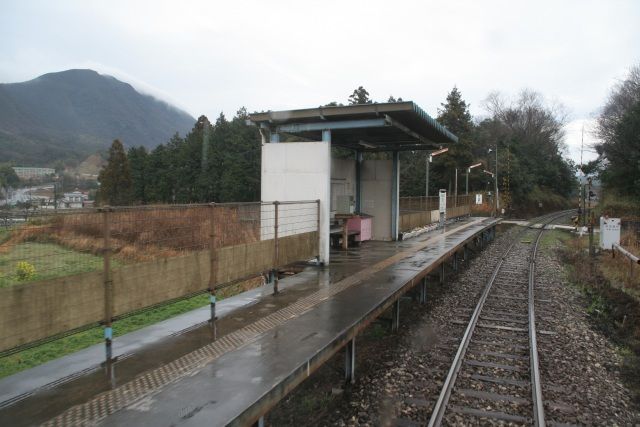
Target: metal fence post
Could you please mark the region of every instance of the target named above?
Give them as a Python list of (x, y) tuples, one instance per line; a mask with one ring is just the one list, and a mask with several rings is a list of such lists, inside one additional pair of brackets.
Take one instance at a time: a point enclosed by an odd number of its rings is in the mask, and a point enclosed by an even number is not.
[(274, 278), (273, 293), (275, 296), (278, 292), (278, 285), (279, 281), (278, 274), (279, 250), (278, 233), (278, 221), (279, 201), (273, 202), (274, 206), (274, 257), (273, 264)]
[(104, 300), (105, 304), (104, 309), (104, 330), (106, 361), (108, 368), (112, 361), (112, 348), (113, 332), (112, 328), (113, 308), (113, 285), (110, 262), (111, 261), (110, 226), (110, 213), (112, 209), (109, 205), (102, 208), (103, 226), (103, 272), (104, 294)]
[(321, 215), (320, 208), (320, 199), (316, 199), (317, 209), (317, 225), (316, 229), (318, 234), (317, 239), (318, 237), (318, 255), (317, 259), (319, 264), (321, 259), (320, 254), (321, 247), (320, 243), (321, 239), (320, 224), (320, 213)]
[(210, 220), (210, 274), (208, 286), (210, 306), (210, 318), (209, 322), (214, 334), (214, 340), (216, 330), (215, 326), (216, 316), (216, 282), (218, 267), (218, 258), (217, 247), (218, 240), (216, 230), (216, 212), (217, 210), (215, 202), (210, 204), (211, 209)]

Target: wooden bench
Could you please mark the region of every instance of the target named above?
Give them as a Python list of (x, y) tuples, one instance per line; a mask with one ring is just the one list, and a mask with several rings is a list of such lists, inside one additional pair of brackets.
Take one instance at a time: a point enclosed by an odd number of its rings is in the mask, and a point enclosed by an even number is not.
[(342, 247), (343, 249), (347, 249), (349, 245), (358, 245), (360, 242), (355, 238), (360, 235), (360, 232), (353, 230), (344, 232), (342, 229), (334, 231), (333, 228), (330, 233), (330, 237), (332, 246), (337, 248)]

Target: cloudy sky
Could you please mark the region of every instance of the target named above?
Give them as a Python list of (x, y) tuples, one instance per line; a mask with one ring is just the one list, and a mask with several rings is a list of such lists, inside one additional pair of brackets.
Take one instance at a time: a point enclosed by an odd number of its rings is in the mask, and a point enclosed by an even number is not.
[(585, 143), (592, 141), (589, 131), (592, 119), (605, 100), (611, 86), (624, 77), (627, 69), (640, 61), (640, 1), (539, 1), (346, 1), (224, 1), (18, 1), (0, 0), (0, 82), (26, 81), (44, 73), (72, 68), (91, 68), (132, 83), (138, 89), (170, 101), (196, 117), (203, 113), (213, 119), (222, 111), (231, 116), (241, 105), (253, 110), (312, 107), (335, 100), (343, 103), (356, 86), (365, 86), (374, 100), (383, 101), (392, 95), (416, 102), (432, 115), (454, 85), (460, 89), (475, 116), (486, 115), (482, 102), (492, 90), (514, 97), (523, 87), (537, 90), (550, 101), (562, 103), (569, 114), (568, 135), (569, 155), (579, 161), (581, 129), (585, 122)]

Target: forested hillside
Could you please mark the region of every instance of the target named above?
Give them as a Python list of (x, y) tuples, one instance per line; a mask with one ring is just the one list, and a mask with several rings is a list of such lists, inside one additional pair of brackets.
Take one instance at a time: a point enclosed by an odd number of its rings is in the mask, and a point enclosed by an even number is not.
[(41, 166), (51, 166), (57, 161), (71, 163), (82, 160), (100, 150), (105, 150), (115, 138), (123, 140), (129, 146), (139, 145), (152, 148), (165, 141), (176, 132), (183, 134), (189, 130), (194, 120), (190, 115), (148, 95), (141, 94), (128, 84), (106, 75), (101, 75), (91, 70), (69, 70), (43, 75), (30, 81), (20, 83), (0, 84), (0, 151), (3, 162), (12, 161), (20, 165)]

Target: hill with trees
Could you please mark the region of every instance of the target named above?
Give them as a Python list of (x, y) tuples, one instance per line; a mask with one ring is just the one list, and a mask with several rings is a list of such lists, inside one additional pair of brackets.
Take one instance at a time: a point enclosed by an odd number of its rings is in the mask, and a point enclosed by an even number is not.
[(195, 121), (189, 114), (151, 96), (140, 93), (130, 85), (114, 78), (91, 70), (74, 69), (60, 72), (46, 74), (27, 82), (0, 84), (0, 150), (3, 162), (12, 161), (17, 164), (35, 166), (52, 166), (56, 161), (79, 162), (98, 151), (106, 150), (114, 139), (120, 139), (127, 146), (143, 146), (151, 149), (164, 142), (175, 133), (185, 134)]
[[(440, 187), (453, 192), (456, 167), (458, 170), (458, 194), (464, 194), (464, 172), (471, 163), (483, 162), (485, 168), (493, 170), (495, 166), (495, 151), (497, 147), (500, 172), (499, 188), (506, 206), (518, 206), (528, 210), (536, 210), (541, 203), (544, 210), (562, 207), (568, 203), (568, 198), (577, 187), (574, 175), (574, 165), (562, 156), (564, 119), (557, 109), (545, 104), (541, 96), (534, 92), (524, 91), (512, 103), (496, 93), (490, 96), (486, 105), (491, 115), (480, 122), (474, 121), (460, 91), (455, 86), (439, 109), (438, 120), (459, 137), (459, 143), (452, 146), (449, 152), (434, 161), (430, 178), (430, 194), (435, 195)], [(186, 137), (175, 135), (166, 142), (151, 150), (143, 146), (129, 148), (126, 158), (131, 178), (130, 183), (120, 190), (127, 195), (126, 204), (260, 201), (260, 138), (257, 128), (246, 124), (248, 116), (246, 109), (242, 107), (231, 121), (221, 114), (213, 124), (205, 116), (201, 116)], [(422, 151), (401, 153), (401, 192), (403, 196), (424, 196), (426, 152)], [(477, 168), (470, 178), (470, 191), (493, 190), (493, 182)], [(368, 93), (361, 85), (347, 99), (348, 104), (373, 103)], [(334, 156), (350, 158), (355, 155), (352, 151), (334, 148)], [(387, 158), (387, 153), (367, 154), (376, 158)], [(108, 165), (103, 170), (103, 176), (109, 175), (109, 167), (117, 167)], [(397, 98), (390, 96), (388, 102), (395, 102)], [(105, 195), (103, 202), (112, 201)], [(341, 105), (334, 101), (330, 105)]]

